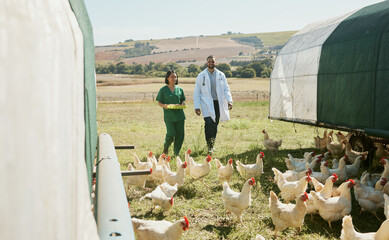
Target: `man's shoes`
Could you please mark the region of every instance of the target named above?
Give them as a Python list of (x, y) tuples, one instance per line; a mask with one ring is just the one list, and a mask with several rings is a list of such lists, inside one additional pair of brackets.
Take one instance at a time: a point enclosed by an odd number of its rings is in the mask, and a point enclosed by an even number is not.
[(208, 148), (208, 153), (211, 154), (217, 151), (216, 150), (215, 148), (210, 148), (209, 150)]

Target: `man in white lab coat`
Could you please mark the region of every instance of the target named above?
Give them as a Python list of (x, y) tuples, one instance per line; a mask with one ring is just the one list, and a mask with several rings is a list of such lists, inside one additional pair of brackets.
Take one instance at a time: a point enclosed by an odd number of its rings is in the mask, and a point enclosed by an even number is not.
[(216, 58), (211, 54), (207, 59), (207, 68), (198, 75), (196, 80), (194, 93), (193, 95), (195, 112), (199, 117), (202, 111), (205, 123), (205, 136), (209, 153), (213, 153), (215, 149), (213, 148), (217, 133), (217, 128), (219, 121), (225, 121), (229, 120), (229, 112), (232, 108), (233, 104), (229, 86), (224, 73), (215, 68), (216, 64)]

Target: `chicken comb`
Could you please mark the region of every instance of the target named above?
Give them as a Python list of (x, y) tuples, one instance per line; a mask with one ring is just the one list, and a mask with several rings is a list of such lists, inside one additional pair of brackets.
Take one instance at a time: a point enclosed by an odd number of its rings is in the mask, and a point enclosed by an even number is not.
[(304, 194), (304, 195), (306, 199), (309, 199), (308, 195), (305, 191)]
[(189, 228), (189, 221), (187, 217), (185, 215), (184, 217), (185, 223), (187, 228)]
[(191, 149), (188, 149), (187, 152), (187, 154), (191, 154)]
[(148, 155), (150, 157), (152, 157), (153, 153), (151, 150)]
[(173, 197), (171, 197), (170, 201), (169, 201), (172, 206), (174, 202), (174, 201)]
[(307, 175), (307, 179), (306, 179), (308, 182), (312, 180), (312, 177), (311, 179), (309, 172)]
[(187, 167), (187, 163), (185, 161), (183, 164), (184, 166), (182, 167), (186, 168)]
[(150, 169), (150, 174), (152, 174), (152, 170), (153, 171), (151, 167)]
[(387, 183), (387, 179), (385, 178), (381, 178), (380, 180), (380, 184), (383, 186)]
[(167, 157), (165, 160), (168, 162), (170, 162), (171, 158), (172, 157), (168, 156)]
[(209, 160), (211, 160), (212, 159), (210, 155), (207, 155), (206, 159)]
[(335, 179), (339, 179), (338, 178), (337, 174), (333, 173), (332, 176), (336, 177), (335, 178)]
[(344, 155), (344, 158), (348, 159), (348, 155)]
[(253, 178), (250, 179), (252, 182), (251, 186), (252, 185), (256, 184), (255, 183), (255, 179)]
[(351, 182), (354, 186), (355, 184), (355, 183), (353, 179), (350, 179), (346, 181), (349, 182)]
[(384, 160), (389, 158), (386, 156), (384, 156), (380, 158), (380, 162), (383, 164), (385, 164), (385, 161)]
[(233, 163), (233, 159), (231, 157), (228, 162), (230, 165)]
[(262, 152), (260, 152), (261, 158), (264, 158), (265, 154)]
[(166, 154), (164, 152), (161, 156), (161, 158), (165, 158), (166, 156)]

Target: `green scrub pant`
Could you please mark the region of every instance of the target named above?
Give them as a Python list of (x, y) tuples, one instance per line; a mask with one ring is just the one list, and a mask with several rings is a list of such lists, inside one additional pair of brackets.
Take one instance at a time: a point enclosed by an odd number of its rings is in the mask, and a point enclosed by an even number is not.
[(164, 146), (164, 152), (167, 153), (168, 149), (174, 140), (174, 153), (177, 157), (178, 156), (184, 140), (184, 128), (185, 120), (181, 120), (183, 121), (171, 122), (165, 122), (166, 127), (167, 131)]

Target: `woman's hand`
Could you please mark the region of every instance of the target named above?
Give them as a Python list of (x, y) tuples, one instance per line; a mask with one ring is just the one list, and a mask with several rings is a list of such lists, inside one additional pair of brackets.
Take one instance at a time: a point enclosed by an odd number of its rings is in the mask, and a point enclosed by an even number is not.
[(184, 100), (181, 104), (183, 107), (185, 105), (185, 101)]
[(167, 106), (167, 104), (163, 104), (163, 108), (166, 109), (167, 109), (168, 104)]

